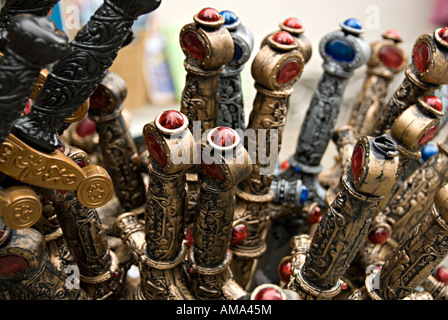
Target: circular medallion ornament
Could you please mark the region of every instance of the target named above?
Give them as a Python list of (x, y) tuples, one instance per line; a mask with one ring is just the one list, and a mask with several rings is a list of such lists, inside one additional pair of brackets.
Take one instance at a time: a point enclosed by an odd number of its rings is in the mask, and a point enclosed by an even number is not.
[(81, 204), (89, 208), (97, 208), (103, 206), (109, 202), (113, 195), (114, 190), (113, 188), (113, 184), (106, 170), (98, 166), (94, 165), (90, 165), (83, 168), (86, 175), (86, 177), (80, 184), (77, 190), (77, 196)]

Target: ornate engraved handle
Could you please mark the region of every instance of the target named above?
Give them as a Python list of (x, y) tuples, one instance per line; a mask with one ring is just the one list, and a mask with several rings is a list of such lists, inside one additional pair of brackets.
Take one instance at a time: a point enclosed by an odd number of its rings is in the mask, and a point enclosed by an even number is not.
[(0, 235), (0, 265), (2, 266), (0, 274), (0, 299), (5, 300), (11, 299), (14, 300), (87, 300), (88, 296), (84, 290), (78, 286), (67, 286), (69, 275), (62, 272), (53, 266), (46, 253), (45, 240), (40, 232), (32, 228), (28, 228), (9, 232), (8, 229)]
[(274, 178), (273, 174), (278, 162), (278, 155), (281, 148), (282, 136), (289, 104), (289, 98), (293, 91), (293, 85), (300, 78), (305, 64), (302, 54), (297, 50), (298, 46), (292, 35), (285, 31), (281, 31), (267, 37), (267, 45), (263, 46), (254, 58), (251, 68), (252, 75), (255, 81), (256, 95), (246, 131), (244, 132), (246, 149), (249, 153), (253, 164), (253, 169), (249, 176), (239, 184), (236, 191), (237, 201), (237, 207), (235, 213), (235, 219), (246, 224), (248, 234), (244, 241), (232, 247), (234, 258), (232, 262), (232, 269), (235, 279), (241, 286), (246, 287), (252, 277), (253, 267), (257, 260), (266, 250), (266, 236), (269, 227), (271, 211), (268, 204), (273, 200), (274, 193), (271, 189), (271, 184)]
[(15, 122), (21, 115), (24, 109), (29, 96), (39, 75), (41, 70), (44, 66), (61, 58), (68, 53), (68, 37), (60, 31), (52, 21), (45, 17), (38, 17), (26, 15), (22, 15), (15, 18), (9, 25), (8, 44), (5, 48), (4, 56), (0, 60), (0, 142), (3, 142), (5, 137), (9, 134)]
[(145, 216), (145, 235), (146, 243), (140, 256), (141, 264), (145, 267), (141, 268), (142, 281), (136, 295), (140, 299), (165, 299), (192, 300), (193, 296), (187, 286), (187, 280), (183, 271), (182, 265), (185, 261), (188, 249), (184, 242), (186, 203), (186, 173), (194, 164), (193, 152), (195, 144), (192, 134), (188, 129), (188, 120), (186, 116), (176, 110), (170, 110), (162, 113), (144, 127), (143, 134), (149, 154), (148, 158), (149, 164), (148, 172), (149, 176), (149, 182), (146, 195)]
[[(105, 229), (95, 208), (88, 208), (82, 204), (78, 200), (76, 192), (45, 189), (40, 189), (38, 192), (53, 204), (66, 242), (80, 271), (80, 283), (88, 295), (94, 299), (101, 299), (119, 297), (123, 288), (125, 276), (125, 271), (119, 264), (117, 256), (110, 249)], [(73, 147), (65, 145), (64, 153), (80, 167), (88, 166), (89, 162), (88, 155), (83, 151)]]
[(201, 169), (198, 173), (201, 183), (193, 231), (194, 242), (190, 257), (194, 273), (191, 277), (193, 291), (197, 299), (237, 299), (245, 294), (244, 290), (233, 281), (230, 270), (231, 252), (229, 245), (231, 238), (234, 218), (235, 198), (234, 199), (236, 185), (249, 174), (252, 168), (249, 162), (249, 155), (241, 143), (239, 135), (233, 129), (225, 127), (218, 127), (210, 132), (201, 154)]
[(320, 53), (324, 60), (323, 68), (324, 72), (320, 80), (302, 125), (295, 154), (291, 157), (290, 162), (291, 167), (280, 175), (280, 178), (291, 180), (301, 179), (303, 184), (309, 188), (309, 200), (318, 202), (321, 207), (326, 207), (325, 200), (325, 191), (319, 184), (317, 180), (317, 174), (321, 171), (320, 162), (333, 133), (333, 128), (342, 104), (342, 98), (348, 80), (352, 75), (354, 70), (358, 68), (366, 62), (370, 56), (370, 48), (367, 42), (360, 36), (363, 31), (361, 26), (356, 19), (349, 19), (340, 25), (342, 30), (329, 33), (319, 42)]
[(389, 30), (382, 36), (383, 39), (371, 43), (371, 55), (367, 65), (366, 76), (360, 92), (356, 98), (349, 120), (348, 125), (352, 126), (357, 137), (367, 135), (373, 135), (373, 126), (385, 101), (388, 91), (389, 86), (395, 75), (402, 71), (407, 64), (408, 59), (407, 56), (399, 44), (402, 40), (399, 32), (395, 30)]
[(89, 117), (96, 123), (96, 131), (99, 137), (99, 147), (104, 165), (113, 182), (115, 193), (120, 202), (121, 206), (124, 211), (130, 211), (144, 205), (145, 201), (145, 187), (141, 173), (139, 169), (139, 159), (136, 145), (132, 138), (122, 115), (123, 103), (127, 93), (127, 88), (123, 79), (116, 74), (109, 72), (90, 98)]
[(14, 17), (20, 14), (28, 14), (38, 16), (46, 16), (59, 0), (6, 0), (1, 10), (0, 15), (0, 51), (4, 51), (6, 47), (8, 40), (8, 31), (10, 24)]
[[(396, 211), (401, 211), (399, 203), (402, 199), (412, 205), (413, 201), (409, 199), (403, 186), (399, 186), (409, 166), (411, 160), (420, 159), (422, 147), (434, 138), (440, 124), (440, 116), (443, 114), (440, 101), (436, 98), (431, 96), (427, 96), (419, 99), (417, 104), (410, 106), (397, 118), (389, 131), (383, 137), (393, 141), (398, 151), (399, 166), (396, 175), (396, 183), (384, 197), (378, 205), (378, 214), (374, 216), (374, 220), (371, 225), (366, 242), (363, 249), (359, 251), (359, 259), (356, 260), (362, 264), (358, 267), (364, 269), (373, 264), (375, 265), (382, 264), (390, 253), (392, 248), (396, 246), (396, 242), (390, 237), (393, 232), (393, 218), (387, 215), (394, 215)], [(417, 205), (413, 214), (420, 210)]]
[(14, 131), (21, 139), (43, 151), (50, 152), (58, 148), (62, 145), (57, 133), (61, 125), (89, 98), (103, 78), (116, 57), (118, 51), (126, 40), (135, 19), (140, 15), (156, 9), (160, 4), (160, 0), (153, 0), (149, 1), (139, 0), (126, 1), (120, 0), (105, 0), (90, 20), (77, 34), (71, 44), (71, 51), (69, 55), (56, 63), (36, 99), (36, 103), (29, 114), (19, 119), (15, 125)]
[(187, 72), (185, 87), (182, 93), (181, 104), (181, 112), (186, 115), (190, 122), (189, 127), (193, 133), (193, 125), (195, 121), (200, 121), (202, 131), (216, 127), (219, 111), (219, 97), (218, 93), (219, 83), (219, 76), (227, 63), (229, 63), (234, 55), (233, 45), (233, 40), (228, 30), (224, 26), (225, 19), (214, 8), (205, 8), (194, 16), (194, 22), (186, 25), (181, 29), (180, 36), (180, 44), (183, 51), (186, 56), (184, 66)]
[[(388, 194), (395, 183), (395, 178), (398, 167), (397, 149), (384, 150), (382, 146), (385, 141), (372, 138), (364, 137), (359, 140), (354, 149), (351, 168), (344, 177), (343, 190), (338, 194), (326, 213), (324, 214), (312, 239), (306, 258), (299, 258), (292, 261), (291, 279), (287, 288), (298, 291), (303, 299), (330, 299), (340, 292), (342, 284), (341, 278), (349, 267), (359, 249), (364, 242), (372, 219), (378, 209), (378, 204), (384, 195)], [(297, 256), (294, 252), (291, 256)], [(393, 146), (392, 140), (389, 145)], [(305, 240), (304, 244), (308, 245)]]
[(410, 106), (416, 103), (418, 98), (424, 95), (429, 95), (442, 85), (447, 83), (448, 79), (445, 71), (447, 67), (447, 48), (448, 44), (445, 39), (440, 36), (442, 29), (436, 29), (432, 35), (426, 34), (420, 36), (415, 42), (412, 53), (412, 63), (407, 66), (405, 73), (406, 77), (387, 104), (385, 104), (381, 110), (378, 118), (373, 127), (373, 135), (380, 135), (387, 131), (392, 125), (397, 117)]
[(40, 219), (42, 212), (42, 205), (38, 196), (29, 186), (14, 186), (3, 190), (2, 188), (0, 191), (0, 216), (7, 227), (13, 229), (24, 229), (32, 226)]
[(238, 129), (245, 130), (245, 125), (244, 100), (242, 92), (241, 73), (252, 52), (254, 44), (253, 36), (250, 30), (242, 24), (239, 18), (232, 11), (223, 11), (219, 13), (224, 17), (224, 25), (229, 31), (234, 42), (234, 54), (231, 61), (227, 63), (219, 78), (219, 85), (218, 89), (219, 97), (219, 114), (217, 124), (219, 126), (229, 127), (233, 129)]
[(402, 299), (411, 294), (412, 290), (423, 283), (430, 276), (432, 272), (448, 253), (448, 210), (447, 205), (448, 187), (444, 186), (436, 195), (434, 201), (431, 211), (420, 224), (415, 227), (407, 236), (403, 238), (394, 252), (381, 269), (376, 270), (369, 275), (366, 279), (364, 287), (356, 291), (351, 297), (351, 299), (394, 300)]

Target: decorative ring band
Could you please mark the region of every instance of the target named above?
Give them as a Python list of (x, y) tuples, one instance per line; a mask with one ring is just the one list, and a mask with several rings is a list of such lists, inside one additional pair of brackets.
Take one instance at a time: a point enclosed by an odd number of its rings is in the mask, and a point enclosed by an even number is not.
[(174, 259), (175, 260), (167, 260), (163, 261), (161, 260), (156, 260), (149, 258), (145, 246), (144, 253), (144, 254), (141, 259), (143, 263), (155, 269), (163, 270), (167, 270), (172, 269), (179, 265), (180, 264), (185, 261), (185, 257), (187, 253), (187, 248), (183, 242), (181, 248), (181, 249), (178, 254)]
[(80, 275), (80, 278), (83, 282), (91, 284), (97, 284), (105, 282), (110, 279), (113, 273), (118, 269), (119, 265), (119, 261), (117, 257), (114, 252), (110, 251), (111, 259), (111, 265), (109, 270), (102, 274), (95, 276), (92, 277)]

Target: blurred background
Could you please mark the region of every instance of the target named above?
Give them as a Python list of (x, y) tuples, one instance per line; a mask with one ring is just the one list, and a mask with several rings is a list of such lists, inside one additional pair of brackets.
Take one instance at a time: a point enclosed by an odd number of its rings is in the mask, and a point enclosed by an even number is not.
[[(315, 1), (283, 0), (270, 1), (264, 0), (191, 0), (186, 1), (162, 0), (161, 6), (154, 12), (139, 18), (134, 27), (135, 41), (121, 50), (111, 70), (121, 76), (127, 82), (128, 94), (124, 105), (129, 115), (131, 133), (136, 137), (140, 136), (144, 124), (151, 121), (161, 112), (168, 109), (180, 110), (179, 99), (184, 85), (185, 75), (183, 64), (184, 57), (179, 44), (179, 32), (184, 25), (193, 21), (193, 16), (205, 7), (213, 7), (219, 11), (230, 10), (238, 16), (243, 24), (252, 31), (255, 43), (254, 50), (242, 74), (246, 119), (250, 113), (255, 92), (250, 71), (250, 66), (263, 38), (268, 34), (278, 30), (278, 24), (290, 17), (298, 18), (306, 29), (305, 34), (313, 44), (313, 54), (295, 88), (290, 100), (290, 106), (284, 135), (280, 161), (287, 159), (294, 151), (300, 127), (322, 72), (322, 59), (318, 51), (319, 40), (326, 34), (339, 29), (339, 23), (349, 18), (357, 18), (361, 23), (365, 31), (363, 36), (369, 43), (381, 39), (381, 35), (391, 28), (400, 32), (403, 40), (402, 46), (410, 57), (414, 42), (421, 34), (433, 32), (435, 28), (448, 24), (448, 0), (319, 0)], [(81, 26), (87, 22), (90, 17), (102, 2), (101, 0), (62, 0), (53, 12), (52, 17), (69, 36), (73, 37)], [(355, 71), (347, 86), (337, 126), (342, 125), (346, 123), (356, 96), (361, 87), (365, 74), (365, 66)], [(323, 167), (332, 167), (335, 149), (331, 144), (324, 157)], [(405, 75), (399, 73), (390, 87), (390, 95), (401, 82)]]

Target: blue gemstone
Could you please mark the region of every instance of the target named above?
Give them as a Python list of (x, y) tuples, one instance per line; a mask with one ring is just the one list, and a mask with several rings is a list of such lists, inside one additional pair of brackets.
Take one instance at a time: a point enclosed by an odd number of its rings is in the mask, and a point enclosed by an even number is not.
[(439, 151), (437, 145), (433, 143), (428, 143), (422, 148), (421, 152), (423, 161), (426, 161), (434, 155)]
[(352, 62), (355, 57), (355, 51), (353, 47), (346, 41), (342, 39), (333, 39), (328, 42), (325, 47), (325, 52), (331, 57), (336, 60), (340, 62)]
[(220, 14), (224, 17), (225, 21), (224, 24), (226, 25), (230, 25), (235, 23), (238, 19), (236, 15), (233, 12), (226, 10), (225, 11), (221, 11)]
[(300, 203), (302, 204), (306, 202), (308, 200), (309, 196), (309, 191), (307, 187), (303, 185), (302, 184), (300, 198)]
[(243, 52), (240, 46), (234, 43), (234, 55), (232, 59), (233, 61), (237, 61), (238, 60), (242, 57), (243, 53)]
[(359, 20), (355, 18), (350, 18), (345, 21), (344, 24), (345, 25), (354, 29), (357, 29), (362, 30), (362, 26)]
[(294, 167), (294, 169), (295, 172), (300, 172), (301, 170), (302, 169), (298, 166)]

